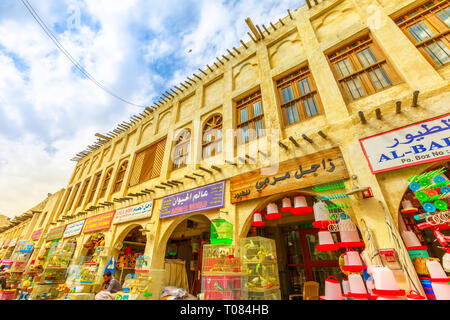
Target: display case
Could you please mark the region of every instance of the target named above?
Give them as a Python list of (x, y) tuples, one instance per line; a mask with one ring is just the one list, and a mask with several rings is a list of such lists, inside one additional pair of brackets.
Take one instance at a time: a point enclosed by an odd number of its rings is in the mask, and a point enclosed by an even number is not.
[[(94, 300), (95, 296), (95, 292), (100, 290), (102, 280), (98, 274), (98, 264), (92, 261), (88, 261), (81, 265), (71, 265), (68, 269), (68, 274), (67, 278), (66, 283), (69, 292), (65, 295), (64, 300)], [(84, 261), (86, 260), (85, 256), (78, 261)]]
[(153, 270), (153, 269), (146, 272), (141, 272), (133, 274), (128, 274), (125, 279), (123, 286), (123, 292), (116, 293), (116, 300), (159, 300), (160, 298), (165, 279), (166, 270)]
[(249, 300), (281, 300), (280, 286), (278, 268), (278, 262), (276, 256), (276, 248), (275, 241), (273, 240), (261, 237), (253, 237), (241, 239), (241, 246), (242, 262), (246, 267), (248, 279), (248, 296)]
[(242, 262), (241, 255), (241, 249), (239, 246), (223, 245), (212, 245), (203, 245), (202, 285), (202, 291), (204, 300), (247, 300), (247, 284), (248, 280), (245, 266)]

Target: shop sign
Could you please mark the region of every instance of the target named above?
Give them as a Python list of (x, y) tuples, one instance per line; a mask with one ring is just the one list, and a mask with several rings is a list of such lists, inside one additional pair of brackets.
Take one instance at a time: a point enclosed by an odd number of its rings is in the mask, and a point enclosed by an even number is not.
[(63, 236), (65, 229), (66, 225), (62, 226), (51, 229), (50, 230), (47, 235), (46, 240), (46, 241), (50, 241), (58, 239), (61, 239)]
[(342, 155), (339, 148), (337, 147), (302, 157), (288, 160), (279, 164), (278, 173), (270, 176), (262, 176), (260, 169), (230, 178), (231, 203), (236, 203), (268, 196), (275, 194), (296, 190), (340, 180), (344, 180), (349, 177), (347, 169)]
[(85, 220), (83, 220), (67, 225), (66, 228), (64, 232), (63, 238), (66, 238), (79, 235), (80, 234), (84, 224)]
[(9, 243), (9, 247), (15, 247), (16, 243), (17, 245), (18, 238), (16, 238), (12, 239), (13, 240)]
[(31, 237), (31, 239), (35, 241), (39, 240), (42, 234), (43, 230), (43, 228), (40, 229), (35, 231), (34, 231)]
[(115, 210), (109, 212), (92, 217), (87, 219), (84, 227), (83, 234), (95, 232), (108, 229), (110, 228), (114, 217), (115, 211)]
[(446, 115), (414, 124), (394, 130), (369, 137), (360, 140), (361, 145), (370, 167), (373, 174), (380, 173), (437, 161), (450, 159), (450, 113)]
[(213, 209), (216, 208), (220, 208), (224, 206), (225, 181), (216, 183), (166, 197), (163, 199), (160, 214), (160, 219), (168, 218), (185, 214)]
[(152, 200), (138, 205), (122, 209), (116, 210), (116, 213), (114, 217), (113, 224), (117, 224), (125, 222), (147, 218), (151, 217), (152, 213), (153, 206)]

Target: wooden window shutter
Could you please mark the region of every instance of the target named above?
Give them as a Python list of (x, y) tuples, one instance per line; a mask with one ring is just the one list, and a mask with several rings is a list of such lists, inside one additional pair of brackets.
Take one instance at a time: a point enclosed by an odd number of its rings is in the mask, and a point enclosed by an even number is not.
[(151, 178), (155, 178), (160, 176), (161, 170), (164, 154), (166, 142), (166, 138), (158, 143), (155, 154), (152, 173)]
[(136, 159), (134, 165), (133, 170), (131, 174), (130, 181), (129, 185), (132, 186), (139, 184), (141, 170), (144, 162), (145, 154), (145, 150), (144, 152), (140, 152), (140, 153), (136, 155)]
[(154, 178), (158, 177), (160, 174), (164, 153), (166, 138), (158, 143), (151, 146), (137, 154), (130, 180), (130, 187), (137, 185)]

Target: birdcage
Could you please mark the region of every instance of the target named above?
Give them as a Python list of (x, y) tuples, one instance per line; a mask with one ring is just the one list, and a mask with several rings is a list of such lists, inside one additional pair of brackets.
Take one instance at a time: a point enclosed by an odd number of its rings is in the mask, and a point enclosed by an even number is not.
[(275, 241), (273, 240), (261, 237), (253, 237), (241, 239), (241, 245), (242, 263), (245, 265), (248, 278), (248, 295), (250, 300), (281, 300), (280, 286), (278, 268), (278, 262), (276, 258), (276, 248)]
[(222, 245), (203, 245), (203, 274), (218, 275), (224, 275), (230, 273), (245, 273), (245, 266), (242, 264), (240, 256), (240, 246)]
[(202, 292), (205, 300), (247, 300), (248, 296), (247, 289), (247, 277), (239, 274), (235, 276), (231, 275), (202, 275)]

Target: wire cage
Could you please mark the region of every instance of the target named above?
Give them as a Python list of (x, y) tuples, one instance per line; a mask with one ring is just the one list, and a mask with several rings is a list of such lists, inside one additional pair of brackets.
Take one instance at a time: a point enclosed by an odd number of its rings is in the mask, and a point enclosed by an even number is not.
[(202, 291), (204, 300), (248, 300), (247, 283), (248, 280), (246, 276), (239, 275), (235, 276), (231, 275), (218, 275), (210, 276), (212, 275), (202, 276)]
[(216, 245), (212, 244), (210, 245), (203, 245), (203, 274), (207, 274), (214, 275), (214, 274), (223, 275), (227, 273), (245, 273), (245, 267), (242, 263), (240, 255), (240, 246), (222, 245)]
[(241, 246), (242, 260), (245, 265), (248, 278), (248, 291), (249, 299), (254, 300), (281, 300), (280, 285), (279, 279), (278, 264), (276, 253), (276, 246), (274, 240), (261, 237), (251, 237), (247, 238), (241, 239)]

